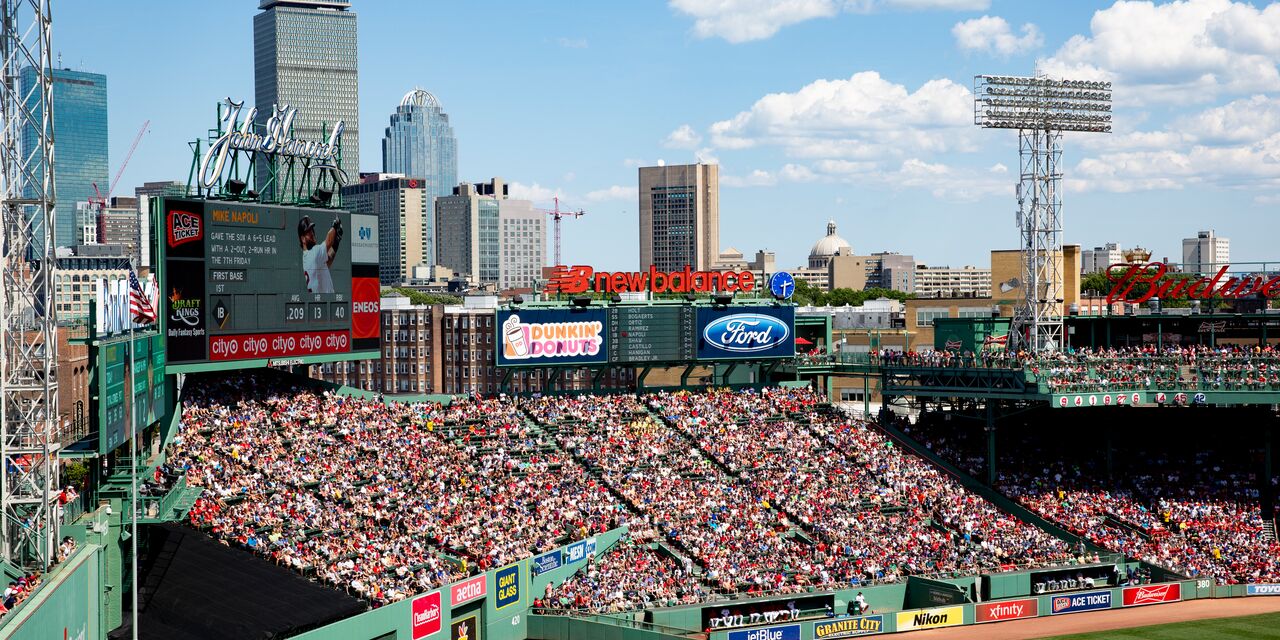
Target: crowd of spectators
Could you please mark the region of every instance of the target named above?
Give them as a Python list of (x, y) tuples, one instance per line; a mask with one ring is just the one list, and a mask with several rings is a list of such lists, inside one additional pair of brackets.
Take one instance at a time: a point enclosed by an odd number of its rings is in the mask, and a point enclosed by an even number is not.
[(1072, 557), (1065, 543), (1002, 512), (920, 458), (903, 452), (875, 429), (822, 406), (823, 400), (809, 389), (772, 388), (758, 391), (657, 394), (648, 400), (654, 410), (696, 441), (699, 447), (749, 484), (766, 502), (777, 505), (816, 535), (816, 553), (808, 568), (817, 581), (854, 583), (917, 574), (994, 570), (1013, 564), (1066, 562)]
[[(534, 398), (460, 398), (447, 405), (343, 397), (261, 374), (192, 380), (184, 389), (182, 427), (153, 483), (160, 492), (182, 475), (206, 492), (190, 513), (190, 522), (230, 545), (239, 546), (380, 605), (624, 525), (630, 532), (622, 542), (590, 559), (586, 568), (538, 598), (538, 607), (616, 611), (701, 601), (720, 593), (798, 592), (815, 585), (858, 585), (915, 575), (966, 574), (1086, 561), (1079, 550), (999, 509), (929, 462), (895, 445), (879, 428), (841, 413), (809, 389), (561, 396)], [(1085, 472), (1062, 463), (1052, 469), (1009, 469), (999, 487), (1029, 508), (1100, 545), (1198, 576), (1227, 582), (1280, 576), (1280, 547), (1257, 545), (1257, 503), (1231, 501), (1230, 474), (1191, 480), (1163, 471), (1133, 478), (1123, 491), (1103, 491)], [(930, 442), (971, 467), (982, 458), (942, 437)]]
[(32, 594), (42, 584), (42, 576), (37, 572), (25, 574), (18, 579), (10, 581), (3, 592), (3, 596), (0, 600), (0, 617), (5, 615)]
[(709, 595), (709, 590), (692, 572), (691, 562), (686, 558), (684, 563), (645, 542), (631, 537), (625, 537), (606, 553), (589, 557), (588, 564), (560, 585), (548, 584), (543, 595), (533, 600), (534, 609), (569, 609), (608, 613), (660, 606), (672, 606), (699, 602)]
[(389, 404), (274, 383), (262, 376), (202, 380), (184, 389), (183, 428), (168, 458), (185, 470), (190, 483), (207, 491), (190, 513), (190, 521), (225, 542), (249, 549), (379, 605), (618, 526), (626, 520), (625, 508), (586, 471), (531, 431), (520, 413), (506, 401), (459, 399), (447, 407), (431, 404)]
[[(1211, 579), (1226, 584), (1279, 580), (1280, 576), (1280, 544), (1264, 535), (1258, 478), (1240, 465), (1241, 455), (1222, 455), (1207, 447), (1183, 451), (1166, 447), (1138, 450), (1122, 455), (1125, 471), (1108, 479), (1099, 452), (1065, 448), (1053, 438), (1041, 438), (1032, 430), (1021, 432), (1006, 430), (1003, 435), (1014, 441), (1005, 445), (1017, 450), (1019, 455), (999, 460), (996, 488), (1040, 515), (1095, 544), (1195, 578)], [(980, 440), (949, 423), (925, 418), (909, 429), (910, 436), (977, 476), (987, 465)]]
[(1224, 390), (1280, 390), (1280, 348), (1269, 345), (1261, 346), (1222, 345), (1215, 347), (1203, 345), (1182, 345), (1172, 342), (1159, 346), (1152, 344), (1113, 348), (1070, 348), (1048, 355), (988, 348), (976, 352), (956, 350), (907, 351), (885, 348), (868, 354), (872, 363), (887, 366), (940, 367), (995, 367), (1027, 370), (1054, 393), (1103, 392), (1154, 390), (1195, 391)]
[(561, 446), (589, 464), (644, 517), (639, 526), (651, 526), (661, 532), (667, 539), (696, 558), (706, 571), (705, 578), (723, 591), (738, 591), (750, 589), (780, 590), (810, 583), (812, 573), (805, 570), (813, 556), (812, 546), (794, 537), (790, 520), (751, 489), (714, 464), (688, 441), (687, 437), (646, 412), (634, 396), (587, 396), (574, 398), (548, 397), (529, 402), (531, 416), (560, 416), (555, 424), (547, 423)]

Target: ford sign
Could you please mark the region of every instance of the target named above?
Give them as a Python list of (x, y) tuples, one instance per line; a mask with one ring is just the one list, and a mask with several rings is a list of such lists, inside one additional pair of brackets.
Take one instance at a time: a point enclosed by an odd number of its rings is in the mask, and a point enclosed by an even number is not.
[(703, 332), (703, 337), (709, 345), (722, 350), (738, 353), (754, 353), (768, 350), (785, 343), (790, 331), (788, 325), (774, 317), (757, 314), (742, 313), (723, 317), (708, 324)]

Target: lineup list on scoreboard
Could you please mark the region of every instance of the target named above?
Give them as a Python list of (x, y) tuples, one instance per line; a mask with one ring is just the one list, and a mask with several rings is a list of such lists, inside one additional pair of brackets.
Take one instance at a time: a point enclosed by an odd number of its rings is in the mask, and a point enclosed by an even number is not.
[(637, 363), (683, 361), (691, 360), (694, 355), (694, 337), (695, 319), (693, 309), (689, 307), (672, 307), (646, 306), (648, 307), (614, 308), (609, 309), (609, 359), (611, 363)]

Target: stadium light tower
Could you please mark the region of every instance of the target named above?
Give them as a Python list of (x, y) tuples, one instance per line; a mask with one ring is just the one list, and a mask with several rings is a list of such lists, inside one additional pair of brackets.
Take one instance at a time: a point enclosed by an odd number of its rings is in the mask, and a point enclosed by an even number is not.
[[(59, 485), (55, 425), (59, 417), (57, 401), (57, 331), (53, 289), (54, 250), (52, 236), (54, 208), (51, 33), (50, 0), (0, 0), (0, 153), (0, 266), (3, 294), (0, 298), (0, 464), (4, 464), (0, 477), (0, 553), (15, 566), (49, 568), (57, 542), (58, 515), (54, 505)], [(34, 69), (38, 80), (24, 93), (19, 78), (24, 67)]]
[(1064, 261), (1062, 244), (1061, 191), (1061, 136), (1064, 131), (1106, 133), (1111, 132), (1111, 82), (1055, 79), (1043, 77), (995, 76), (981, 75), (974, 79), (975, 124), (985, 128), (1019, 130), (1020, 180), (1017, 186), (1017, 225), (1021, 232), (1021, 252), (1024, 298), (1015, 313), (1008, 343), (1010, 350), (1027, 349), (1036, 352), (1053, 351), (1063, 347)]

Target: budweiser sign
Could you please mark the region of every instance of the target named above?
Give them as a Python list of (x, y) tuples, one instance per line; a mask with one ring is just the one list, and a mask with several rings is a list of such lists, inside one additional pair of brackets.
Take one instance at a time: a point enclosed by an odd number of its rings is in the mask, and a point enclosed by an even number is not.
[(667, 272), (659, 271), (652, 266), (646, 272), (596, 272), (592, 267), (579, 265), (571, 266), (558, 265), (552, 268), (550, 280), (544, 292), (572, 294), (588, 292), (618, 293), (648, 291), (655, 293), (671, 293), (752, 292), (755, 287), (754, 273), (748, 271), (695, 271), (687, 265), (682, 271)]
[[(1280, 296), (1280, 276), (1265, 278), (1261, 276), (1227, 277), (1230, 265), (1222, 266), (1214, 276), (1195, 279), (1183, 279), (1167, 278), (1168, 266), (1162, 263), (1155, 262), (1146, 264), (1117, 264), (1107, 269), (1107, 276), (1113, 285), (1106, 299), (1108, 303), (1142, 303), (1154, 297), (1164, 300), (1182, 298), (1208, 300), (1217, 297), (1227, 299), (1238, 299), (1260, 294), (1268, 298)], [(1144, 292), (1140, 285), (1146, 285)]]
[(1166, 584), (1137, 586), (1124, 589), (1123, 594), (1123, 603), (1125, 607), (1175, 602), (1181, 600), (1181, 583), (1168, 583)]

